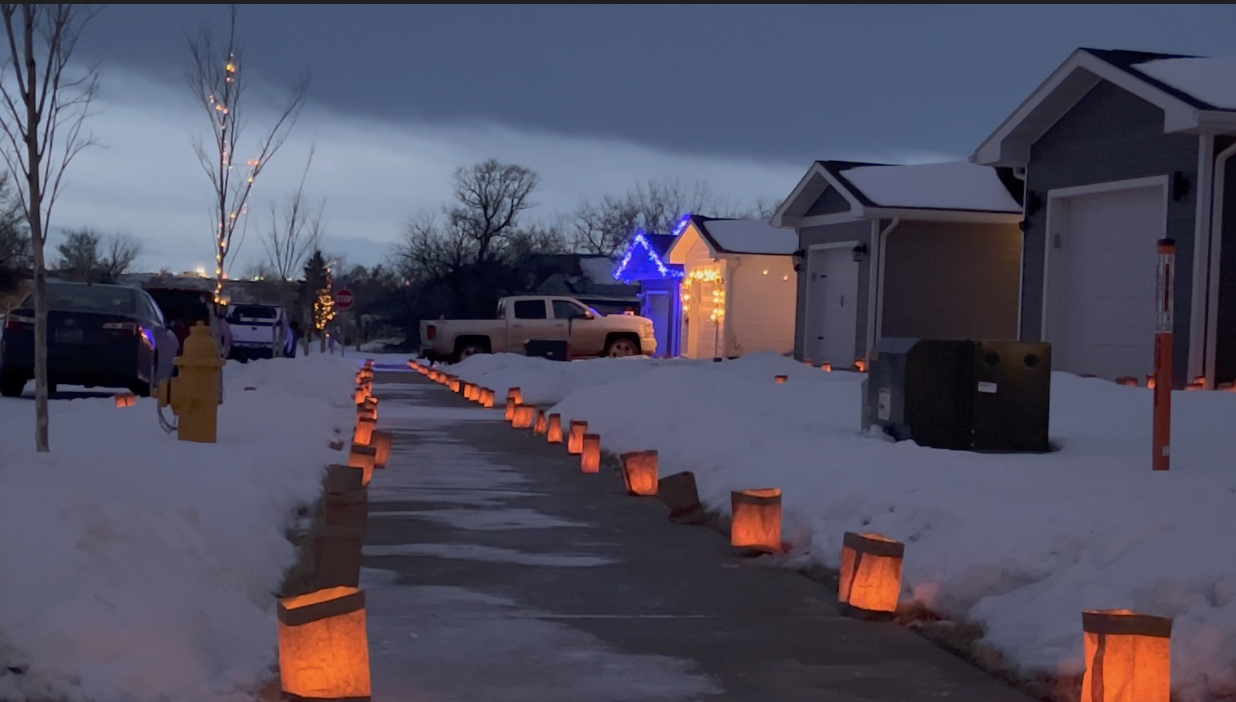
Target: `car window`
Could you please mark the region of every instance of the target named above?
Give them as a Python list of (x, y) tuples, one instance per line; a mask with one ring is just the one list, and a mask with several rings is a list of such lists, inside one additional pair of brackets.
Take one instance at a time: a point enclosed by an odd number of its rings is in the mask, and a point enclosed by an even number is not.
[(518, 300), (514, 302), (514, 317), (517, 319), (547, 319), (547, 310), (545, 300)]
[(138, 313), (137, 290), (115, 286), (99, 285), (67, 285), (47, 284), (48, 310), (74, 312), (97, 313), (124, 315), (134, 315)]
[(148, 294), (141, 295), (141, 297), (146, 308), (148, 317), (160, 326), (166, 327), (166, 322), (159, 307)]
[(583, 319), (587, 317), (588, 313), (584, 307), (568, 300), (554, 300), (552, 302), (555, 319)]

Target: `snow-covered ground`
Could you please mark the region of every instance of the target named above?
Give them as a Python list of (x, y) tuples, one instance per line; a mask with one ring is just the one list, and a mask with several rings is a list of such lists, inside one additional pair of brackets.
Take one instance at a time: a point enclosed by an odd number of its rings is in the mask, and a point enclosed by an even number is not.
[[(659, 449), (663, 476), (686, 469), (696, 472), (702, 498), (714, 509), (728, 513), (731, 489), (782, 487), (791, 566), (815, 561), (837, 569), (844, 531), (874, 531), (906, 542), (905, 601), (917, 601), (944, 615), (979, 621), (987, 627), (986, 640), (1029, 671), (1074, 675), (1084, 669), (1081, 612), (1086, 609), (1128, 608), (1173, 619), (1173, 682), (1184, 701), (1236, 694), (1236, 562), (1230, 540), (1236, 531), (1236, 392), (1176, 392), (1171, 472), (1150, 471), (1151, 392), (1058, 373), (1052, 377), (1051, 439), (1061, 450), (1045, 455), (988, 455), (921, 448), (910, 442), (896, 443), (860, 433), (860, 374), (815, 370), (774, 354), (760, 354), (722, 363), (634, 358), (561, 363), (501, 353), (473, 357), (448, 371), (504, 395), (509, 387), (521, 386), (525, 401), (586, 422), (608, 452)], [(789, 374), (788, 384), (773, 384), (774, 374)]]
[(315, 357), (228, 364), (225, 369), (225, 403), (220, 407), (218, 444), (180, 442), (159, 427), (154, 399), (139, 399), (135, 408), (117, 409), (109, 396), (51, 402), (51, 454), (34, 453), (34, 405), (29, 399), (0, 399), (0, 699), (9, 702), (208, 700), (213, 702), (253, 700), (252, 690), (267, 679), (278, 659), (274, 593), (295, 556), (285, 533), (298, 505), (316, 498), (325, 466), (341, 456), (327, 447), (332, 438), (349, 432), (355, 414), (350, 398), (354, 371), (363, 357)]

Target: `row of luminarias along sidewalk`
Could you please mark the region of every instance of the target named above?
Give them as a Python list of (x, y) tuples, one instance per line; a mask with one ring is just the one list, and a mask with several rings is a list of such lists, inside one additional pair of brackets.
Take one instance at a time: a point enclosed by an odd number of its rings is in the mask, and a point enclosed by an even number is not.
[[(377, 399), (372, 396), (372, 363), (357, 376), (357, 424), (348, 466), (331, 466), (325, 489), (326, 517), (315, 541), (315, 591), (279, 602), (281, 676), (284, 692), (294, 699), (370, 699), (370, 681), (363, 591), (358, 588), (361, 546), (367, 512), (365, 489), (375, 469), (383, 468), (390, 451), (390, 435), (376, 430)], [(1121, 610), (1084, 611), (1083, 630), (1087, 667), (1081, 688), (1081, 702), (1167, 702), (1170, 697), (1170, 619)], [(905, 545), (878, 533), (844, 534), (838, 600), (844, 612), (867, 619), (890, 619), (899, 606)], [(670, 520), (685, 524), (707, 521), (691, 471), (658, 478), (658, 451), (636, 451), (619, 456), (625, 486), (633, 496), (658, 496), (670, 509)], [(732, 492), (731, 544), (737, 555), (754, 555), (789, 551), (781, 539), (782, 508), (780, 488), (759, 488)], [(530, 430), (554, 444), (565, 444), (569, 455), (579, 455), (581, 473), (601, 472), (601, 436), (588, 432), (587, 422), (572, 419), (564, 428), (561, 416), (524, 403), (520, 388), (510, 388), (504, 406), (506, 420), (517, 430)], [(409, 367), (485, 408), (495, 408), (495, 392), (410, 360)], [(775, 376), (774, 383), (786, 384), (788, 376)]]
[[(370, 359), (356, 375), (355, 403), (356, 415), (347, 464), (330, 465), (324, 480), (321, 514), (312, 537), (312, 566), (306, 593), (280, 599), (278, 606), (279, 650), (281, 688), (287, 700), (367, 700), (372, 697), (364, 591), (359, 586), (363, 544), (368, 516), (368, 486), (376, 470), (385, 469), (392, 450), (392, 434), (377, 430), (379, 400), (373, 393), (374, 365)], [(342, 451), (342, 442), (332, 446)]]

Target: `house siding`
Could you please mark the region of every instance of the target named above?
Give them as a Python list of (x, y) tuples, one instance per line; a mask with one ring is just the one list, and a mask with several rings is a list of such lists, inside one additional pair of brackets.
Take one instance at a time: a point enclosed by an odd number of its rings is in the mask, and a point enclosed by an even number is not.
[(1032, 146), (1027, 173), (1027, 191), (1038, 195), (1038, 208), (1027, 214), (1023, 246), (1021, 338), (1031, 341), (1040, 341), (1044, 291), (1044, 265), (1048, 192), (1055, 189), (1181, 173), (1190, 186), (1186, 194), (1169, 199), (1166, 236), (1176, 240), (1178, 262), (1175, 284), (1175, 385), (1180, 386), (1186, 381), (1189, 355), (1190, 310), (1192, 295), (1198, 144), (1197, 135), (1163, 135), (1163, 111), (1107, 81), (1099, 83)]
[(727, 306), (725, 322), (727, 329), (727, 356), (739, 356), (760, 351), (771, 351), (783, 354), (792, 352), (795, 346), (796, 276), (790, 256), (735, 255), (726, 257), (727, 285)]
[[(872, 224), (871, 220), (858, 220), (851, 222), (798, 229), (800, 249), (807, 251), (812, 245), (852, 241), (857, 241), (870, 246)], [(859, 264), (857, 327), (855, 346), (855, 357), (867, 357), (866, 339), (867, 335), (871, 256)], [(805, 339), (807, 326), (805, 317), (807, 288), (806, 262), (797, 283), (794, 346), (795, 359), (803, 360)]]
[(880, 336), (940, 339), (1016, 339), (1017, 329), (1022, 243), (1022, 232), (1017, 224), (901, 222), (888, 236), (885, 247), (884, 285)]
[(850, 202), (833, 187), (827, 187), (806, 212), (804, 216), (812, 216), (834, 214), (848, 212), (852, 209)]

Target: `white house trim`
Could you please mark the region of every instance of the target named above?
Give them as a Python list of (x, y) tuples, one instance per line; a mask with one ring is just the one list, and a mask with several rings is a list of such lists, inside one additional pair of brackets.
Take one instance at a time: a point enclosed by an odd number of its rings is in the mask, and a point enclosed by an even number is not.
[(1206, 387), (1214, 388), (1212, 367), (1207, 362), (1207, 353), (1213, 333), (1208, 326), (1210, 271), (1209, 261), (1212, 255), (1214, 237), (1210, 229), (1212, 184), (1214, 163), (1214, 135), (1199, 135), (1198, 174), (1196, 188), (1194, 248), (1190, 318), (1190, 337), (1199, 341), (1189, 345), (1188, 375), (1190, 379), (1199, 375), (1206, 377)]
[(1050, 288), (1051, 253), (1054, 234), (1054, 218), (1058, 217), (1059, 207), (1058, 202), (1077, 196), (1157, 186), (1161, 188), (1163, 199), (1163, 214), (1162, 231), (1166, 233), (1170, 189), (1169, 176), (1162, 175), (1127, 180), (1093, 184), (1050, 190), (1047, 194), (1047, 208), (1046, 227), (1043, 245), (1044, 249), (1043, 275), (1041, 293), (1041, 311), (1039, 340), (1047, 340), (1047, 335), (1050, 306), (1049, 302), (1052, 296)]
[(868, 336), (868, 352), (872, 350), (876, 341), (881, 335), (884, 307), (885, 272), (886, 250), (888, 237), (901, 222), (900, 218), (894, 217), (885, 228), (879, 229), (879, 220), (875, 221), (876, 226), (874, 230), (876, 234), (875, 238), (878, 242), (879, 257), (873, 260), (873, 268), (871, 274), (875, 280), (875, 288), (877, 292), (877, 296), (872, 306), (874, 310), (872, 329)]
[[(1029, 159), (1029, 146), (1101, 80), (1105, 80), (1164, 110), (1164, 133), (1171, 133), (1201, 130), (1227, 131), (1236, 127), (1236, 115), (1226, 112), (1200, 110), (1083, 49), (1078, 49), (1006, 119), (996, 131), (983, 142), (970, 159), (973, 163), (985, 165), (1024, 165)], [(1071, 77), (1070, 94), (1057, 96), (1057, 92)], [(1089, 75), (1074, 77), (1079, 70)], [(1050, 102), (1053, 97), (1057, 99), (1055, 105)]]
[[(787, 217), (786, 211), (803, 196), (814, 177), (821, 178), (845, 198), (851, 207), (851, 212), (861, 207), (861, 202), (846, 188), (842, 186), (820, 162), (816, 160), (799, 183), (770, 219), (770, 224), (775, 227), (784, 228), (811, 226), (817, 226), (805, 222), (822, 217), (853, 216), (846, 213), (809, 217)], [(807, 203), (807, 210), (823, 194), (822, 190), (812, 198), (812, 203)]]
[(1212, 159), (1212, 196), (1210, 201), (1211, 215), (1210, 238), (1210, 255), (1208, 276), (1205, 365), (1207, 380), (1207, 387), (1214, 387), (1214, 375), (1217, 364), (1217, 331), (1220, 284), (1222, 239), (1227, 162), (1236, 152), (1235, 143)]

